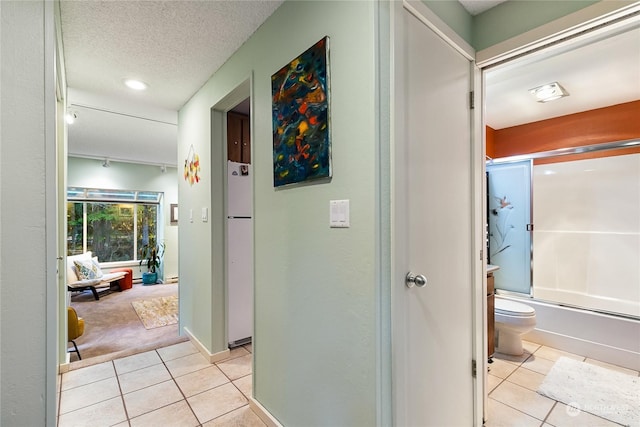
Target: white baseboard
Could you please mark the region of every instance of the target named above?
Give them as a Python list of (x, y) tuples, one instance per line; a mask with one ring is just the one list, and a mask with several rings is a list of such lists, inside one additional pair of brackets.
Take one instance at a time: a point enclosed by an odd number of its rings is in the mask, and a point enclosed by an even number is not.
[(565, 351), (630, 369), (636, 370), (640, 370), (640, 357), (637, 353), (627, 350), (587, 340), (577, 338), (545, 330), (536, 329), (524, 335), (522, 339)]
[(62, 363), (58, 365), (58, 375), (60, 375), (66, 373), (70, 371), (70, 354), (67, 350), (67, 352), (65, 355), (65, 361)]
[(249, 406), (268, 427), (283, 427), (281, 423), (274, 417), (258, 402), (253, 398), (249, 398)]
[(228, 348), (220, 352), (214, 353), (210, 353), (208, 349), (198, 340), (188, 328), (184, 327), (183, 326), (183, 330), (192, 343), (198, 350), (210, 363), (214, 363), (227, 358), (230, 356), (230, 351)]

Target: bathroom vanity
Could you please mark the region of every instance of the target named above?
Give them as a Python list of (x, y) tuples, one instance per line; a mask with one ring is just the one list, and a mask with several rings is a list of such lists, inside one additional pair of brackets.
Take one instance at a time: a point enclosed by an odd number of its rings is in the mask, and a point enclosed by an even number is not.
[(487, 354), (488, 360), (491, 360), (495, 351), (495, 303), (494, 272), (500, 268), (494, 265), (488, 265), (487, 269), (487, 339), (488, 343)]

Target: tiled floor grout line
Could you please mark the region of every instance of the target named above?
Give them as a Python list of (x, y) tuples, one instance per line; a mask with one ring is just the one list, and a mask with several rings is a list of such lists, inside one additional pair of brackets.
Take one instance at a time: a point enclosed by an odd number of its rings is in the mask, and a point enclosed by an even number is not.
[[(176, 380), (176, 378), (166, 364), (166, 362), (158, 352), (158, 354), (163, 364), (169, 373), (171, 379), (174, 383), (183, 397), (185, 402), (189, 408), (189, 409), (195, 418), (198, 422), (198, 426), (202, 426), (202, 423), (193, 409), (187, 397), (182, 390)], [(177, 360), (177, 358), (171, 360)], [(197, 372), (197, 370), (192, 372)], [(185, 357), (187, 356), (182, 356)], [(205, 369), (207, 368), (202, 368)]]
[(121, 386), (120, 380), (120, 376), (117, 371), (114, 361), (113, 360), (109, 362), (112, 364), (115, 374), (116, 379), (120, 393), (120, 397), (124, 409), (125, 415), (126, 420), (130, 427), (130, 419), (126, 403), (124, 399), (124, 393)]
[(554, 403), (546, 415), (542, 422), (541, 426), (543, 426), (547, 421), (547, 420), (551, 414), (554, 410), (558, 403), (558, 401), (554, 401)]
[[(120, 401), (123, 406), (125, 419), (121, 423), (131, 426), (132, 419), (140, 417), (184, 400), (199, 426), (201, 427), (204, 423), (200, 421), (183, 390), (179, 386), (177, 379), (167, 365), (169, 361), (176, 360), (182, 357), (190, 356), (191, 354), (183, 355), (169, 360), (165, 360), (157, 349), (153, 350), (160, 360), (160, 363), (153, 363), (148, 366), (141, 366), (127, 372), (119, 373), (115, 363), (117, 359), (108, 361), (110, 366), (113, 370), (114, 376), (117, 383)], [(137, 415), (132, 418), (129, 413), (124, 395), (146, 389), (158, 384), (152, 384), (142, 388), (125, 393), (121, 381), (121, 376), (126, 375), (161, 364), (162, 364), (167, 371), (172, 382), (178, 389), (182, 399)], [(253, 365), (250, 372), (233, 379), (219, 365), (243, 357), (249, 356), (253, 357), (253, 352), (242, 346), (245, 352), (218, 362), (211, 363), (202, 368), (180, 375), (180, 377), (206, 369), (210, 366), (215, 366), (228, 382), (196, 394), (200, 394), (217, 388), (227, 384), (232, 384), (234, 389), (242, 396), (247, 403), (221, 414), (205, 422), (210, 422), (242, 408), (250, 407), (249, 403), (249, 399), (240, 388), (234, 382), (253, 375)], [(70, 388), (69, 390), (85, 386), (101, 381), (106, 380), (113, 377), (108, 377), (98, 380), (94, 380), (87, 383)], [(59, 388), (59, 398), (58, 403), (60, 408), (62, 400), (62, 378), (61, 376)], [(111, 399), (107, 399), (67, 412), (69, 413), (104, 402)], [(58, 413), (58, 424), (62, 414)], [(161, 381), (160, 384), (166, 381)]]
[[(545, 423), (538, 418), (521, 410), (501, 401), (494, 398), (492, 398), (492, 399), (501, 404), (508, 407), (513, 410), (539, 421), (541, 421), (541, 426)], [(555, 407), (555, 402), (554, 405)]]

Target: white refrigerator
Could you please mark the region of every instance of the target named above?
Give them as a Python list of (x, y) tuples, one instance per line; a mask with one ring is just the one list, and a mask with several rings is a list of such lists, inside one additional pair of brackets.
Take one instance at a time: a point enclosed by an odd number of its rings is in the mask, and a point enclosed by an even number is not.
[(253, 235), (252, 202), (253, 195), (252, 186), (252, 172), (251, 165), (228, 161), (227, 170), (228, 177), (227, 216), (227, 265), (228, 325), (228, 336), (229, 346), (232, 347), (244, 344), (251, 340), (253, 329)]

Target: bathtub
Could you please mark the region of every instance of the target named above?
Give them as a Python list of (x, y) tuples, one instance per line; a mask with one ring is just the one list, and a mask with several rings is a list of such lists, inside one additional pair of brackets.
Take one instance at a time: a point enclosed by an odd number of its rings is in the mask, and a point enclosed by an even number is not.
[(631, 292), (627, 292), (628, 297), (636, 300), (627, 300), (587, 294), (583, 292), (572, 291), (550, 288), (546, 288), (536, 283), (533, 288), (535, 300), (550, 301), (559, 304), (576, 307), (583, 307), (590, 310), (615, 314), (621, 314), (622, 316), (633, 317), (640, 319), (640, 300)]
[(636, 319), (569, 307), (526, 297), (519, 297), (501, 294), (501, 297), (525, 303), (535, 309), (537, 322), (535, 329), (524, 335), (522, 339), (598, 360), (635, 370), (640, 370), (640, 320)]

